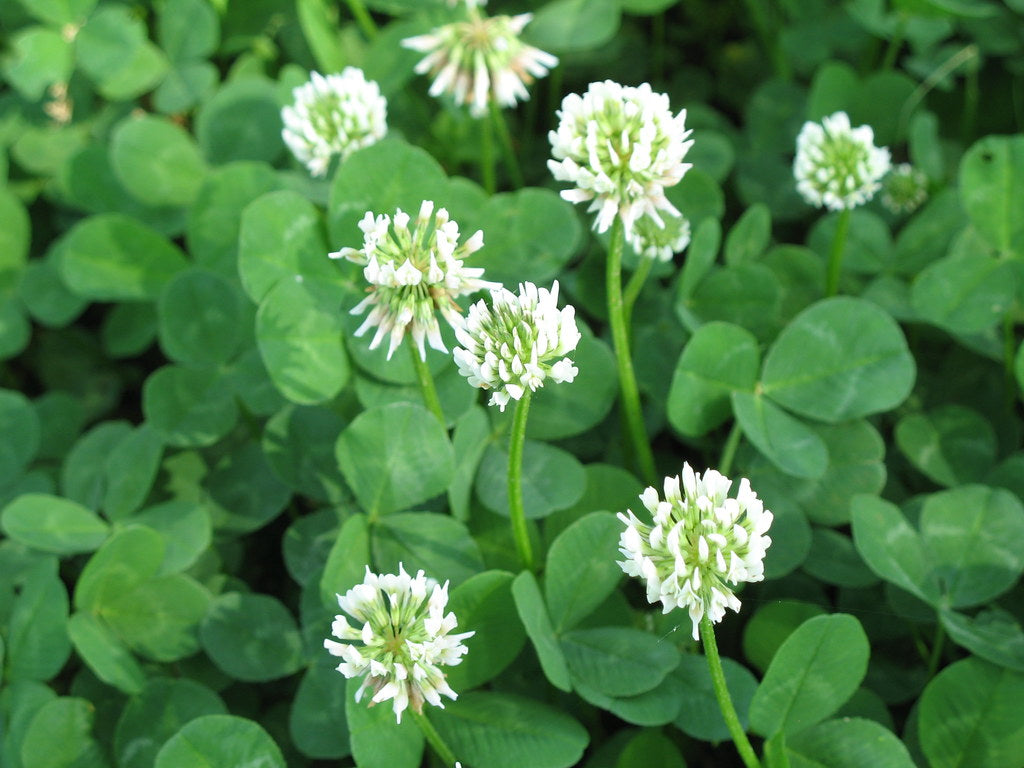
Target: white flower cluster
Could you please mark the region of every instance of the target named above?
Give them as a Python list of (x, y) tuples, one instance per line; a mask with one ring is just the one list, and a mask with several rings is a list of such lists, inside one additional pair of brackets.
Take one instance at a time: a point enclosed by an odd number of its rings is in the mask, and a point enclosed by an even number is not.
[(763, 580), (763, 557), (772, 540), (766, 534), (773, 520), (773, 514), (765, 509), (746, 479), (742, 479), (735, 498), (727, 497), (732, 482), (714, 469), (699, 476), (684, 462), (681, 489), (679, 476), (665, 478), (663, 501), (655, 488), (649, 486), (639, 498), (653, 517), (653, 526), (644, 525), (630, 509), (617, 515), (627, 528), (620, 536), (619, 550), (626, 559), (618, 563), (626, 574), (644, 579), (649, 603), (662, 602), (664, 614), (677, 607), (687, 609), (693, 625), (693, 637), (697, 640), (699, 624), (706, 612), (713, 623), (721, 620), (727, 607), (738, 612), (741, 603), (728, 585)]
[(873, 129), (868, 125), (852, 128), (846, 112), (837, 112), (823, 119), (821, 124), (809, 121), (804, 124), (797, 138), (797, 149), (793, 167), (798, 191), (809, 204), (835, 211), (853, 208), (869, 201), (880, 187), (880, 180), (890, 169), (890, 154), (888, 148), (875, 147)]
[(919, 207), (928, 197), (928, 178), (923, 172), (908, 163), (902, 163), (894, 166), (884, 180), (882, 186), (881, 203), (894, 214), (911, 213)]
[(409, 707), (420, 714), (424, 702), (443, 708), (441, 694), (455, 701), (457, 694), (449, 686), (440, 667), (458, 665), (468, 648), (461, 643), (475, 632), (449, 634), (458, 625), (454, 613), (444, 613), (448, 598), (448, 581), (442, 586), (419, 571), (414, 579), (399, 564), (399, 574), (374, 575), (367, 567), (364, 581), (337, 598), (341, 609), (357, 622), (353, 627), (343, 615), (336, 615), (331, 632), (344, 643), (325, 638), (324, 646), (333, 655), (344, 659), (337, 669), (347, 678), (364, 678), (355, 698), (358, 703), (367, 687), (373, 691), (372, 704), (393, 699), (393, 710), (400, 724), (403, 710)]
[(513, 107), (518, 101), (530, 98), (526, 86), (544, 75), (559, 62), (555, 56), (521, 42), (520, 33), (532, 18), (532, 14), (487, 17), (474, 10), (469, 19), (444, 25), (427, 34), (408, 38), (401, 42), (404, 47), (427, 54), (414, 68), (418, 74), (430, 73), (434, 78), (428, 93), (434, 97), (448, 92), (460, 106), (468, 102), (471, 115), (478, 118), (485, 116), (492, 100), (502, 107)]
[(484, 269), (465, 267), (462, 260), (483, 247), (483, 233), (479, 230), (459, 246), (459, 225), (450, 219), (446, 208), (438, 209), (435, 214), (433, 201), (423, 201), (413, 231), (409, 230), (410, 216), (399, 208), (392, 217), (367, 212), (359, 225), (364, 235), (363, 249), (348, 248), (329, 254), (331, 258), (344, 258), (364, 266), (363, 275), (371, 285), (368, 296), (350, 311), (356, 315), (370, 308), (368, 316), (355, 334), (357, 338), (374, 326), (378, 328), (369, 349), (376, 349), (386, 334), (390, 333), (389, 360), (409, 329), (422, 359), (426, 359), (425, 340), (435, 349), (446, 352), (436, 317), (436, 310), (453, 326), (460, 322), (459, 308), (453, 299), (486, 288), (495, 288), (498, 284), (481, 279)]
[(283, 139), (296, 158), (305, 165), (313, 176), (325, 175), (333, 154), (343, 159), (356, 150), (374, 143), (383, 137), (387, 130), (386, 120), (387, 104), (376, 82), (367, 81), (361, 69), (347, 66), (342, 73), (324, 76), (312, 71), (310, 81), (293, 90), (294, 104), (282, 109)]
[(658, 211), (680, 214), (667, 199), (664, 190), (678, 183), (692, 165), (682, 162), (692, 142), (685, 127), (686, 110), (672, 115), (667, 95), (653, 92), (648, 83), (637, 87), (623, 86), (612, 81), (591, 83), (585, 95), (569, 94), (562, 102), (557, 130), (549, 133), (553, 158), (548, 165), (556, 180), (572, 182), (575, 188), (562, 191), (561, 196), (572, 203), (591, 201), (588, 211), (596, 211), (595, 229), (599, 232), (607, 231), (617, 215), (622, 219), (627, 236), (640, 216), (648, 215), (660, 225), (662, 221)]
[(456, 326), (456, 336), (464, 348), (455, 348), (454, 355), (459, 371), (473, 386), (492, 390), (489, 405), (498, 405), (502, 412), (510, 399), (519, 400), (527, 390), (534, 391), (549, 378), (557, 383), (573, 381), (578, 371), (566, 354), (575, 349), (581, 337), (575, 322), (575, 309), (570, 305), (559, 311), (557, 306), (558, 286), (557, 280), (549, 291), (528, 282), (520, 284), (518, 296), (502, 287), (491, 290), (491, 307), (483, 299), (472, 306), (462, 324)]
[(632, 231), (627, 237), (630, 246), (640, 256), (667, 262), (687, 247), (691, 238), (691, 228), (689, 220), (682, 215), (664, 214), (661, 226), (649, 216), (640, 217), (634, 224)]

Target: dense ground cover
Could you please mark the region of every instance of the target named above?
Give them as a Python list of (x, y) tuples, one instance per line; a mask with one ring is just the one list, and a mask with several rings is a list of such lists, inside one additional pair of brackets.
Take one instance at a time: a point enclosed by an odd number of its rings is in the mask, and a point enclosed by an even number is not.
[[(492, 0), (480, 9), (444, 0), (9, 0), (0, 5), (0, 650), (0, 765), (12, 768), (307, 766), (521, 768), (672, 766), (1024, 767), (1024, 459), (1021, 416), (1024, 222), (1024, 4), (1019, 0), (749, 0)], [(325, 647), (341, 593), (400, 567), (448, 584), (447, 605), (418, 579), (402, 583), (459, 626), (373, 618), (374, 639), (398, 625), (443, 641), (423, 658), (456, 661), (422, 689), (459, 695), (396, 719), (404, 684), (371, 709)], [(652, 514), (696, 514), (694, 499), (658, 506), (685, 463), (732, 476), (743, 514), (680, 544), (689, 559), (646, 571)], [(513, 360), (477, 300), (492, 301), (480, 280), (504, 284), (529, 369), (502, 372), (474, 347)], [(720, 709), (697, 623), (713, 614), (724, 677), (754, 751), (741, 758)], [(436, 32), (442, 25), (502, 17), (502, 46), (465, 58)], [(343, 73), (356, 111), (299, 109), (310, 73)], [(854, 142), (795, 164), (798, 138), (813, 149), (838, 112), (848, 114)], [(400, 208), (442, 262), (404, 266)], [(594, 113), (566, 97), (608, 79), (627, 86)], [(596, 181), (565, 160), (642, 179), (641, 192)], [(837, 198), (824, 189), (847, 149), (855, 154)], [(480, 86), (479, 61), (518, 77)], [(615, 109), (633, 98), (649, 112), (618, 124)], [(358, 589), (342, 606), (358, 630), (364, 620)], [(701, 592), (694, 567), (705, 581), (729, 572), (721, 593)], [(390, 264), (380, 244), (389, 230), (403, 256)], [(573, 143), (590, 125), (604, 131), (601, 141)], [(697, 596), (664, 587), (682, 573)], [(740, 477), (773, 515), (760, 515)]]

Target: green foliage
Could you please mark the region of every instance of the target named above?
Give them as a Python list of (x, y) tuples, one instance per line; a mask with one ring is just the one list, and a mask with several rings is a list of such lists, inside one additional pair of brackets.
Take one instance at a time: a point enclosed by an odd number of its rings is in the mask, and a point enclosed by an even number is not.
[[(533, 14), (522, 39), (560, 58), (556, 70), (527, 84), (529, 101), (476, 120), (414, 70), (422, 55), (400, 41), (475, 12), (438, 0), (152, 0), (15, 0), (0, 4), (0, 564), (0, 765), (16, 768), (170, 768), (208, 766), (412, 768), (441, 765), (408, 709), (398, 726), (389, 699), (370, 708), (324, 648), (338, 600), (366, 575), (407, 569), (443, 583), (469, 652), (445, 677), (459, 698), (423, 712), (465, 768), (739, 765), (686, 610), (668, 612), (620, 568), (620, 518), (628, 507), (646, 523), (641, 466), (627, 440), (605, 290), (608, 236), (593, 232), (594, 213), (563, 198), (548, 169), (549, 135), (564, 97), (609, 78), (663, 92), (692, 131), (691, 168), (665, 195), (692, 224), (686, 251), (650, 266), (627, 247), (632, 355), (659, 485), (685, 462), (747, 480), (774, 515), (763, 582), (746, 584), (717, 628), (727, 689), (765, 767), (1020, 768), (1024, 674), (1024, 421), (1024, 300), (1024, 128), (1019, 107), (1024, 4), (949, 0), (718, 4), (700, 0), (492, 0), (480, 14)], [(508, 450), (514, 402), (502, 413), (465, 382), (449, 352), (426, 352), (445, 424), (426, 407), (409, 349), (370, 348), (353, 308), (367, 296), (363, 267), (326, 254), (363, 245), (365, 215), (416, 214), (425, 199), (447, 209), (464, 242), (479, 229), (485, 245), (465, 263), (506, 286), (559, 283), (559, 304), (574, 306), (581, 331), (574, 382), (541, 387), (532, 396), (522, 473), (526, 528), (537, 568), (523, 570), (509, 529)], [(837, 295), (826, 295), (826, 274), (844, 213), (810, 208), (794, 189), (793, 152), (802, 123), (841, 111), (926, 177), (928, 198), (916, 211), (889, 211), (879, 195), (850, 212)], [(388, 135), (311, 176), (282, 141), (282, 109), (311, 72), (334, 73), (359, 66), (388, 98)], [(486, 293), (456, 297), (462, 314)], [(442, 320), (445, 347), (459, 342)]]

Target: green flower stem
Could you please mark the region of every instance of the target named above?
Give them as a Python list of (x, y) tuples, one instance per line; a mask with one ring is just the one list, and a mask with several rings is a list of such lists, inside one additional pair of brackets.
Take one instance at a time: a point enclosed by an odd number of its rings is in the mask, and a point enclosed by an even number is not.
[(416, 712), (410, 709), (413, 718), (431, 747), (445, 765), (454, 768), (456, 760), (454, 753), (425, 715)]
[(929, 680), (935, 676), (942, 658), (945, 641), (945, 632), (941, 621), (937, 621), (935, 636), (932, 643), (930, 656), (928, 664), (928, 678)]
[(657, 480), (653, 454), (647, 438), (640, 405), (639, 393), (630, 353), (629, 333), (621, 282), (621, 263), (624, 244), (624, 228), (620, 217), (616, 216), (612, 226), (606, 274), (608, 309), (619, 378), (621, 406), (628, 434), (643, 479), (652, 486)]
[(489, 104), (489, 115), (501, 143), (504, 163), (515, 188), (519, 189), (525, 186), (520, 166), (513, 147), (511, 136), (504, 113), (492, 99)]
[(432, 375), (427, 364), (420, 356), (416, 345), (408, 343), (413, 365), (426, 407), (437, 417), (443, 427), (448, 425), (438, 396)]
[(479, 125), (481, 133), (480, 162), (480, 168), (482, 184), (488, 195), (494, 194), (496, 190), (496, 173), (493, 140), (493, 124), (491, 120), (480, 120)]
[(627, 327), (631, 324), (632, 313), (636, 301), (644, 285), (652, 270), (654, 262), (654, 258), (650, 257), (641, 257), (640, 262), (630, 278), (624, 290), (623, 301)]
[(827, 273), (826, 296), (833, 296), (837, 294), (843, 254), (849, 229), (852, 209), (846, 207), (840, 214), (830, 252)]
[(734, 421), (728, 436), (721, 455), (718, 467), (718, 471), (722, 474), (727, 476), (730, 474), (732, 463), (742, 435), (742, 431), (738, 421)]
[(347, 0), (347, 4), (353, 16), (367, 38), (371, 40), (375, 39), (380, 32), (362, 0)]
[(508, 487), (508, 498), (513, 537), (522, 564), (525, 569), (532, 571), (534, 567), (533, 553), (526, 522), (522, 493), (522, 462), (531, 392), (527, 390), (516, 404), (509, 446)]
[(699, 623), (700, 633), (709, 667), (714, 690), (722, 714), (733, 741), (744, 763), (747, 768), (761, 768), (761, 764), (756, 755), (742, 727), (728, 691), (715, 637), (713, 624), (706, 612)]

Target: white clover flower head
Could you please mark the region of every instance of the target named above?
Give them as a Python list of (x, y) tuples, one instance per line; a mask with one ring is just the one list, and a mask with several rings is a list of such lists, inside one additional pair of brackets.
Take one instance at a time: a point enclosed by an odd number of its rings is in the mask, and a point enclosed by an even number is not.
[(735, 497), (727, 496), (733, 482), (712, 468), (700, 476), (685, 462), (681, 476), (669, 477), (664, 480), (664, 499), (650, 486), (639, 497), (653, 518), (653, 525), (644, 524), (630, 509), (617, 516), (627, 527), (620, 536), (619, 550), (626, 559), (618, 563), (626, 574), (641, 578), (646, 584), (648, 603), (662, 602), (664, 614), (677, 607), (687, 609), (692, 622), (694, 640), (698, 639), (700, 621), (706, 613), (715, 624), (722, 619), (727, 607), (738, 612), (741, 604), (729, 585), (764, 580), (763, 557), (772, 540), (766, 534), (773, 520), (773, 514), (765, 509), (746, 479), (742, 479)]
[(481, 7), (487, 4), (487, 0), (446, 0), (448, 6), (452, 8), (462, 5), (464, 5), (469, 8)]
[(347, 678), (364, 678), (354, 698), (359, 702), (368, 687), (372, 692), (371, 705), (390, 699), (398, 722), (407, 706), (420, 714), (424, 702), (443, 708), (441, 694), (455, 701), (457, 695), (447, 683), (441, 667), (459, 665), (468, 648), (461, 643), (476, 632), (450, 634), (457, 625), (455, 614), (444, 612), (448, 598), (448, 581), (441, 585), (420, 571), (412, 578), (399, 563), (399, 574), (373, 574), (367, 566), (364, 581), (337, 598), (341, 609), (357, 623), (352, 626), (344, 615), (337, 615), (332, 625), (332, 635), (347, 643), (325, 638), (324, 646), (330, 653), (344, 660), (336, 669)]
[(666, 213), (662, 218), (662, 226), (649, 216), (643, 216), (635, 221), (632, 230), (627, 239), (633, 250), (640, 256), (666, 262), (671, 261), (673, 256), (685, 250), (691, 240), (691, 228), (689, 220), (681, 215)]
[(881, 203), (893, 214), (911, 213), (924, 203), (928, 196), (928, 178), (923, 172), (908, 163), (902, 163), (894, 166), (882, 182)]
[(370, 284), (369, 295), (351, 310), (351, 314), (359, 314), (369, 309), (369, 314), (354, 334), (358, 338), (376, 325), (377, 331), (368, 348), (376, 349), (386, 335), (390, 333), (389, 360), (409, 330), (422, 359), (426, 359), (425, 340), (434, 349), (446, 352), (436, 315), (437, 310), (453, 328), (460, 320), (460, 309), (454, 298), (487, 288), (496, 288), (499, 284), (482, 279), (483, 268), (464, 267), (463, 260), (483, 247), (483, 233), (479, 230), (459, 245), (459, 226), (442, 207), (435, 212), (433, 201), (424, 201), (410, 232), (410, 215), (398, 209), (393, 217), (367, 212), (359, 225), (364, 234), (363, 249), (345, 248), (328, 255), (332, 258), (344, 258), (364, 266), (363, 275)]
[(890, 169), (890, 154), (888, 148), (875, 147), (873, 129), (868, 125), (852, 128), (846, 112), (838, 112), (824, 118), (821, 124), (809, 121), (804, 124), (797, 138), (797, 149), (793, 167), (798, 191), (809, 204), (835, 211), (853, 208), (868, 202), (880, 187), (880, 180)]
[(682, 161), (693, 142), (687, 139), (691, 132), (685, 129), (686, 110), (672, 115), (667, 95), (653, 92), (647, 82), (638, 87), (623, 86), (612, 81), (590, 83), (585, 95), (569, 94), (562, 102), (557, 130), (549, 132), (553, 158), (547, 164), (556, 180), (571, 182), (576, 188), (561, 191), (561, 196), (572, 203), (591, 202), (588, 211), (598, 213), (593, 227), (599, 232), (605, 232), (619, 215), (629, 236), (636, 220), (645, 215), (661, 224), (660, 211), (680, 215), (665, 196), (664, 190), (678, 183), (692, 165)]
[(431, 33), (403, 39), (402, 46), (427, 54), (414, 68), (418, 74), (428, 73), (434, 78), (429, 90), (430, 95), (451, 94), (457, 105), (468, 104), (471, 116), (478, 118), (485, 116), (492, 101), (503, 107), (511, 107), (530, 98), (526, 86), (549, 72), (558, 62), (556, 57), (522, 42), (519, 35), (532, 18), (532, 14), (487, 17), (475, 10), (475, 3), (467, 3), (471, 10), (469, 19), (448, 24), (435, 29)]
[(548, 378), (557, 383), (572, 382), (579, 371), (565, 355), (575, 349), (581, 337), (575, 321), (575, 310), (570, 304), (559, 311), (557, 303), (559, 285), (555, 281), (550, 291), (528, 282), (520, 284), (518, 295), (502, 287), (491, 290), (491, 307), (483, 299), (471, 306), (462, 323), (456, 327), (456, 336), (462, 347), (455, 348), (453, 354), (459, 370), (472, 386), (492, 390), (489, 405), (498, 405), (502, 412), (510, 400), (520, 400), (527, 391), (536, 391)]
[(307, 167), (313, 176), (321, 176), (326, 173), (332, 157), (337, 154), (342, 160), (356, 150), (374, 143), (383, 137), (387, 130), (386, 120), (387, 104), (376, 82), (368, 81), (360, 68), (346, 67), (340, 74), (322, 75), (312, 71), (310, 81), (293, 90), (294, 103), (282, 109), (283, 139), (295, 157)]

